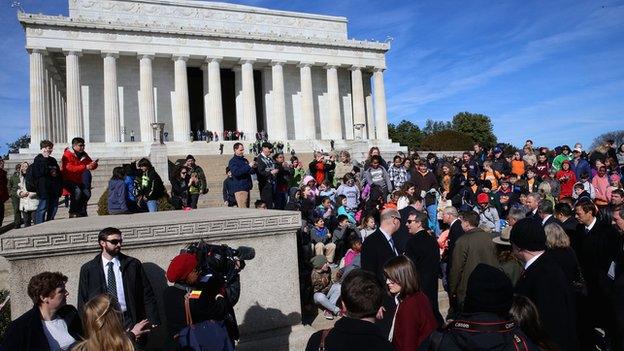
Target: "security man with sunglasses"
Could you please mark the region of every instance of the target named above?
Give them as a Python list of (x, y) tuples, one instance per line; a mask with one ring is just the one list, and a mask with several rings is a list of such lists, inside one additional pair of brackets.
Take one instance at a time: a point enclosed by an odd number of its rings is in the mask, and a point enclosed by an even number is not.
[(99, 232), (98, 241), (101, 251), (94, 259), (81, 266), (78, 291), (78, 310), (83, 311), (84, 304), (92, 298), (102, 293), (107, 294), (117, 303), (117, 308), (123, 313), (124, 325), (126, 329), (145, 319), (149, 321), (148, 325), (155, 326), (160, 323), (156, 299), (150, 283), (140, 261), (135, 258), (125, 255), (121, 251), (123, 241), (120, 229), (109, 227)]

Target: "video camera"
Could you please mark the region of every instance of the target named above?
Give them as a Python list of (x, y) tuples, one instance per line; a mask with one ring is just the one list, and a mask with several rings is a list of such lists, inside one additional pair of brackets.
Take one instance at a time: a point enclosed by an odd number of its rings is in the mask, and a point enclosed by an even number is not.
[[(236, 249), (230, 247), (224, 244), (220, 245), (210, 244), (202, 240), (191, 244), (181, 251), (194, 254), (197, 258), (202, 275), (212, 273), (223, 277), (226, 284), (232, 280), (245, 265), (245, 260), (252, 260), (255, 256), (255, 249), (250, 247), (241, 246)], [(235, 267), (237, 262), (239, 262), (239, 266)]]

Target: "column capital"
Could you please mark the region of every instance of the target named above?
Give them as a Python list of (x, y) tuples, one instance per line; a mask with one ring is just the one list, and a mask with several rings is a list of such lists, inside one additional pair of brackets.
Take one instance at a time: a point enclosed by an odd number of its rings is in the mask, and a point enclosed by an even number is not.
[(253, 65), (256, 61), (255, 59), (249, 58), (241, 58), (239, 61), (239, 62), (241, 65), (246, 64), (251, 64)]
[(173, 61), (177, 61), (181, 60), (185, 62), (188, 61), (189, 57), (188, 55), (172, 55), (172, 59)]
[(119, 57), (119, 53), (117, 52), (101, 52), (101, 56), (104, 58), (108, 57), (112, 57), (116, 59)]
[(299, 62), (297, 65), (297, 67), (301, 68), (305, 67), (309, 67), (313, 66), (313, 63), (307, 62)]
[(63, 53), (67, 56), (71, 55), (75, 55), (79, 57), (83, 55), (82, 51), (80, 50), (63, 50)]
[(49, 52), (45, 49), (47, 48), (39, 48), (31, 47), (26, 49), (29, 54), (32, 53), (39, 53), (43, 55), (47, 55), (48, 53)]
[(364, 67), (353, 65), (349, 67), (349, 70), (354, 71), (361, 71), (363, 68)]
[(148, 59), (153, 60), (155, 56), (155, 53), (137, 53), (137, 58), (140, 60), (145, 58)]
[(329, 69), (336, 69), (340, 67), (340, 65), (338, 64), (326, 64), (322, 66), (324, 67), (322, 68)]
[(205, 58), (205, 62), (208, 63), (215, 62), (219, 63), (222, 62), (223, 58), (223, 57), (212, 56), (208, 56)]
[(269, 65), (271, 66), (275, 66), (280, 65), (282, 66), (286, 64), (286, 61), (280, 60), (274, 60), (270, 61)]
[(375, 66), (377, 67), (373, 67), (373, 72), (378, 73), (376, 72), (382, 73), (387, 69), (384, 67), (379, 67)]

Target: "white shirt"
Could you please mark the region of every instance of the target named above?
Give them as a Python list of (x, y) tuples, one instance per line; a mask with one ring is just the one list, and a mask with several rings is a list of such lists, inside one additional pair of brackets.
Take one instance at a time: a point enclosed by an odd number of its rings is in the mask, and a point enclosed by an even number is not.
[(392, 237), (392, 236), (386, 233), (383, 229), (379, 228), (379, 229), (381, 232), (383, 234), (396, 255), (398, 255), (398, 253), (395, 246), (394, 247), (393, 240), (391, 243)]
[(107, 285), (108, 279), (108, 263), (112, 261), (113, 263), (113, 271), (115, 275), (116, 288), (117, 292), (117, 299), (120, 306), (121, 311), (123, 312), (127, 311), (127, 309), (124, 292), (122, 274), (120, 268), (121, 265), (118, 257), (113, 257), (112, 260), (107, 260), (102, 254), (102, 259), (103, 267), (105, 278), (105, 285)]
[(593, 227), (596, 223), (597, 222), (597, 218), (594, 217), (593, 221), (589, 224), (591, 225), (586, 226), (587, 231), (591, 231)]
[(524, 269), (527, 270), (529, 266), (535, 262), (544, 252), (542, 252), (540, 253), (528, 260), (525, 264), (525, 265)]
[(553, 216), (550, 214), (546, 216), (542, 221), (542, 225), (544, 225), (549, 218)]
[(71, 345), (76, 341), (69, 333), (66, 321), (58, 317), (50, 321), (42, 321), (44, 333), (48, 341), (49, 346), (51, 351), (68, 350), (70, 345)]

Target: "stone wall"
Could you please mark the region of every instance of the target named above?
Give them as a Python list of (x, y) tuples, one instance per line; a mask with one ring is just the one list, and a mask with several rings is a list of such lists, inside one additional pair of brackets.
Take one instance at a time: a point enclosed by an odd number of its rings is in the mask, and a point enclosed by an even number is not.
[(141, 260), (162, 306), (160, 296), (167, 283), (164, 275), (170, 261), (188, 243), (203, 239), (212, 243), (224, 243), (234, 247), (243, 245), (255, 247), (257, 257), (249, 262), (241, 274), (242, 290), (240, 300), (235, 309), (243, 340), (257, 334), (292, 328), (301, 322), (296, 240), (295, 232), (300, 224), (300, 214), (296, 212), (222, 208), (212, 208), (185, 212), (179, 211), (57, 220), (28, 228), (11, 231), (0, 238), (0, 254), (9, 260), (10, 268), (9, 282), (12, 304), (12, 317), (16, 318), (32, 306), (26, 290), (30, 277), (43, 271), (59, 271), (68, 276), (67, 290), (71, 293), (67, 302), (75, 305), (80, 267), (98, 253), (97, 234), (103, 227), (114, 226), (123, 231), (124, 245), (123, 252)]

